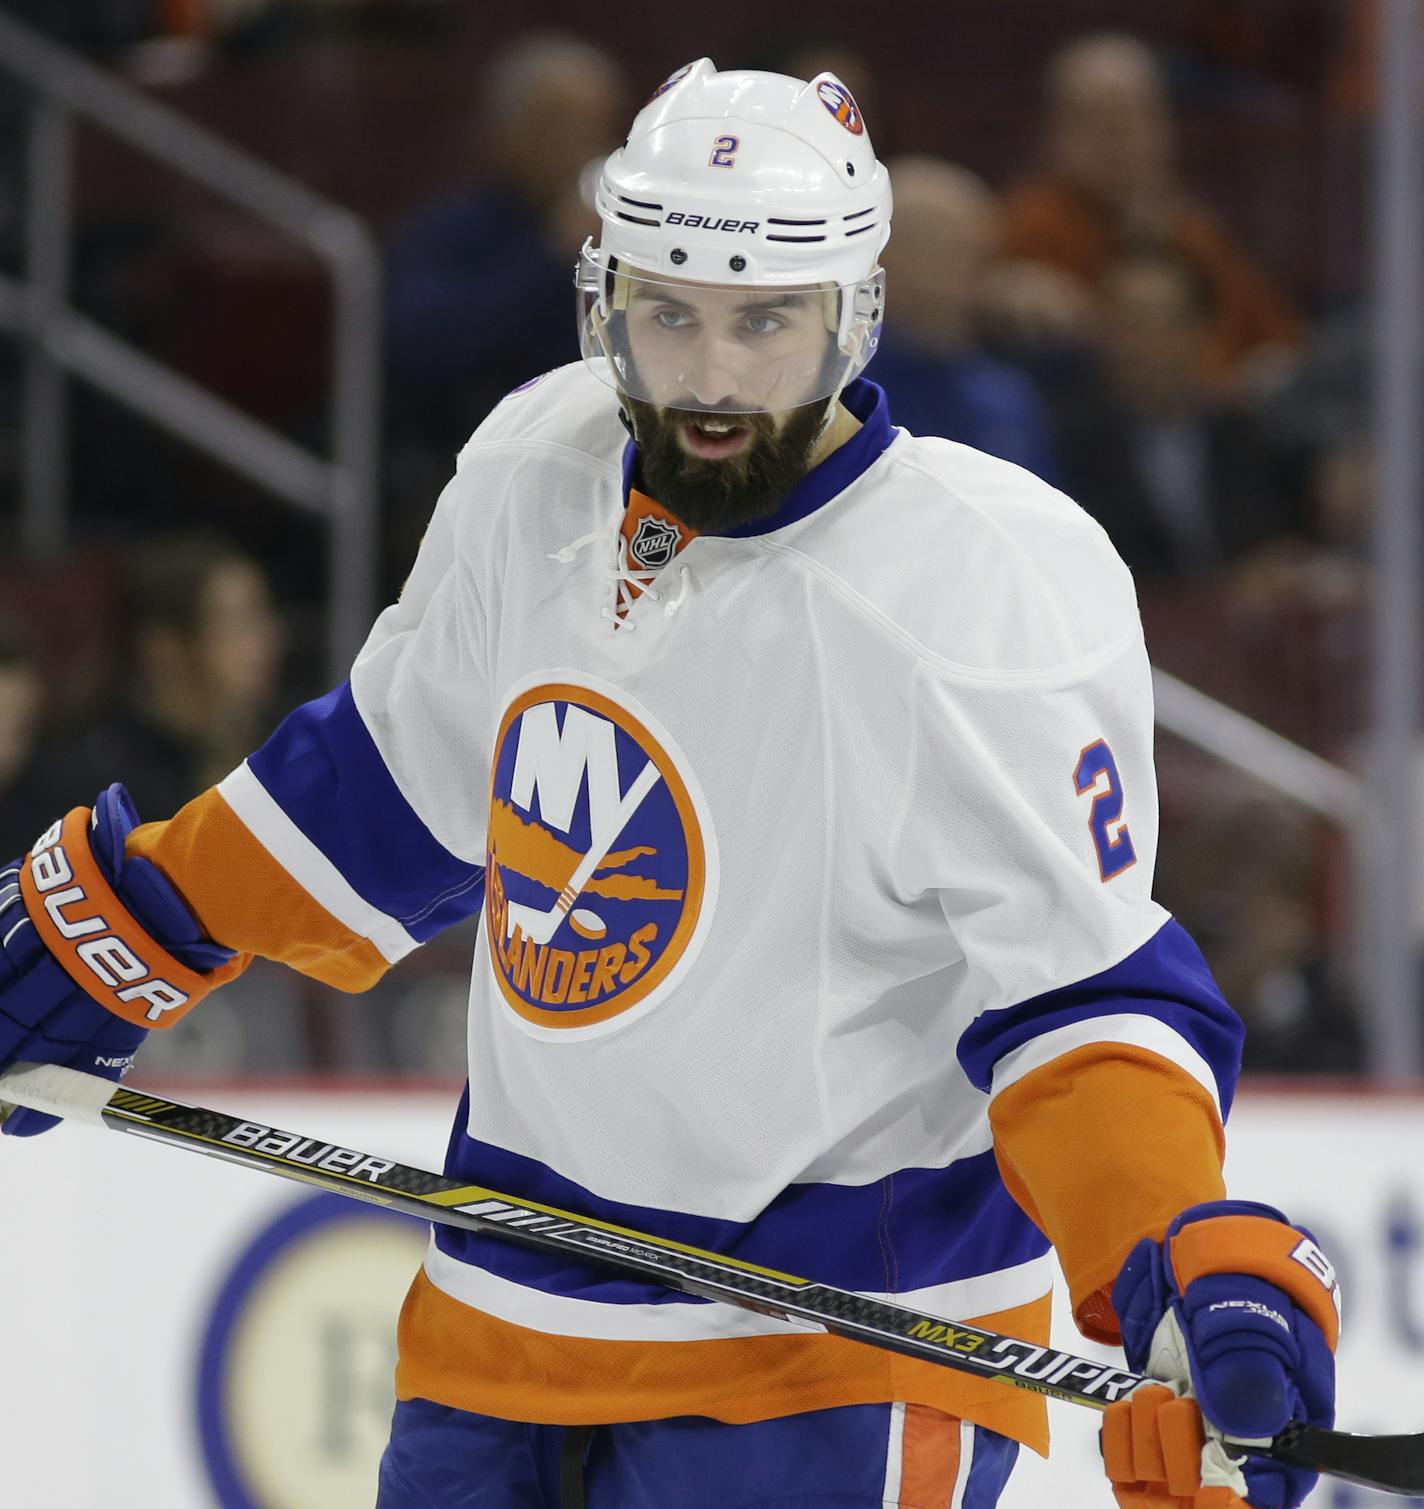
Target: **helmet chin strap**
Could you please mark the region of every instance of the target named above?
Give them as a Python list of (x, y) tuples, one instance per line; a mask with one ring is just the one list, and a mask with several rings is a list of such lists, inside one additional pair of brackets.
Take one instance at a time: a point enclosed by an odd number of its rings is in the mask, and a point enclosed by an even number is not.
[(812, 453), (821, 444), (835, 422), (841, 390), (837, 389), (827, 400), (812, 446)]
[(835, 420), (842, 393), (852, 379), (852, 372), (858, 373), (861, 368), (856, 366), (846, 368), (840, 382), (828, 398), (820, 427), (817, 432), (815, 444), (819, 445)]

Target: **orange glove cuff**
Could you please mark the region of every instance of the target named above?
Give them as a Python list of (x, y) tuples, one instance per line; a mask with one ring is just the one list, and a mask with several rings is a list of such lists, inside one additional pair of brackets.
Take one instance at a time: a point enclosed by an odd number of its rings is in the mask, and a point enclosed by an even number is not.
[(78, 806), (43, 834), (20, 868), (20, 886), (28, 915), (45, 947), (80, 988), (120, 1018), (145, 1029), (171, 1026), (214, 988), (241, 972), (247, 961), (242, 955), (210, 973), (200, 974), (183, 965), (154, 940), (126, 908), (95, 860), (88, 837), (90, 809)]
[(1333, 1268), (1315, 1243), (1292, 1226), (1263, 1217), (1247, 1215), (1227, 1215), (1186, 1223), (1169, 1241), (1167, 1256), (1180, 1293), (1195, 1279), (1213, 1274), (1248, 1274), (1265, 1280), (1283, 1290), (1320, 1327), (1332, 1352), (1338, 1341), (1340, 1322), (1340, 1292)]

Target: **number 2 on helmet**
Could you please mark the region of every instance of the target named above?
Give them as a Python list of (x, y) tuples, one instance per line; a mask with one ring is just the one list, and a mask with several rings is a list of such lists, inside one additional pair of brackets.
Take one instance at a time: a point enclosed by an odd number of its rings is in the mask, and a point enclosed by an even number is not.
[(730, 168), (735, 167), (735, 157), (740, 145), (739, 137), (729, 135), (724, 135), (716, 138), (709, 160), (709, 165)]

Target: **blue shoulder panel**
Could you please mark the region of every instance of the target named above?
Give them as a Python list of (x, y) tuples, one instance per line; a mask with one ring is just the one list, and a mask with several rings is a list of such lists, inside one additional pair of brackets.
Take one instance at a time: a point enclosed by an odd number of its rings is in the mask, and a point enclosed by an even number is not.
[(484, 870), (454, 856), (435, 839), (398, 789), (355, 705), (348, 681), (339, 688), (294, 710), (247, 762), (258, 780), (286, 814), (366, 902), (399, 921), (422, 942), (478, 911), (483, 897)]
[(1155, 1018), (1174, 1030), (1194, 1048), (1211, 1068), (1216, 1080), (1224, 1118), (1229, 1111), (1239, 1073), (1244, 1026), (1224, 999), (1197, 945), (1179, 923), (1171, 919), (1149, 941), (1118, 964), (1094, 976), (1010, 1007), (982, 1012), (960, 1038), (956, 1054), (967, 1076), (981, 1091), (989, 1092), (995, 1064), (1010, 1052), (1043, 1033), (1099, 1016), (1130, 1014)]

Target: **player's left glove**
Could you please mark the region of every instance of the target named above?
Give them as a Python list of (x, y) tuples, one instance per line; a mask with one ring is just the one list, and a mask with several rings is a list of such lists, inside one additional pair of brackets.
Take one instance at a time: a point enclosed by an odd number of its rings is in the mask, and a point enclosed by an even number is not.
[[(126, 840), (139, 818), (125, 789), (116, 783), (100, 794), (92, 811), (79, 807), (43, 834), (30, 855), (0, 869), (0, 1070), (18, 1061), (61, 1064), (118, 1081), (149, 1030), (243, 968), (247, 959), (206, 939), (177, 890), (149, 860), (126, 855)], [(53, 1128), (57, 1118), (31, 1109), (14, 1109), (2, 1119), (0, 1135), (30, 1136)], [(186, 981), (190, 993), (177, 991), (167, 977)]]
[[(1191, 1207), (1172, 1222), (1162, 1243), (1146, 1239), (1131, 1251), (1111, 1294), (1130, 1368), (1167, 1383), (1166, 1390), (1146, 1389), (1108, 1409), (1102, 1434), (1105, 1465), (1122, 1509), (1232, 1509), (1244, 1499), (1257, 1509), (1295, 1509), (1314, 1485), (1317, 1475), (1258, 1457), (1235, 1457), (1222, 1446), (1221, 1436), (1265, 1442), (1294, 1419), (1329, 1428), (1334, 1420), (1334, 1351), (1339, 1332), (1339, 1290), (1333, 1269), (1308, 1232), (1292, 1225), (1274, 1208), (1249, 1202), (1219, 1201)], [(1192, 1424), (1199, 1405), (1205, 1428)]]

